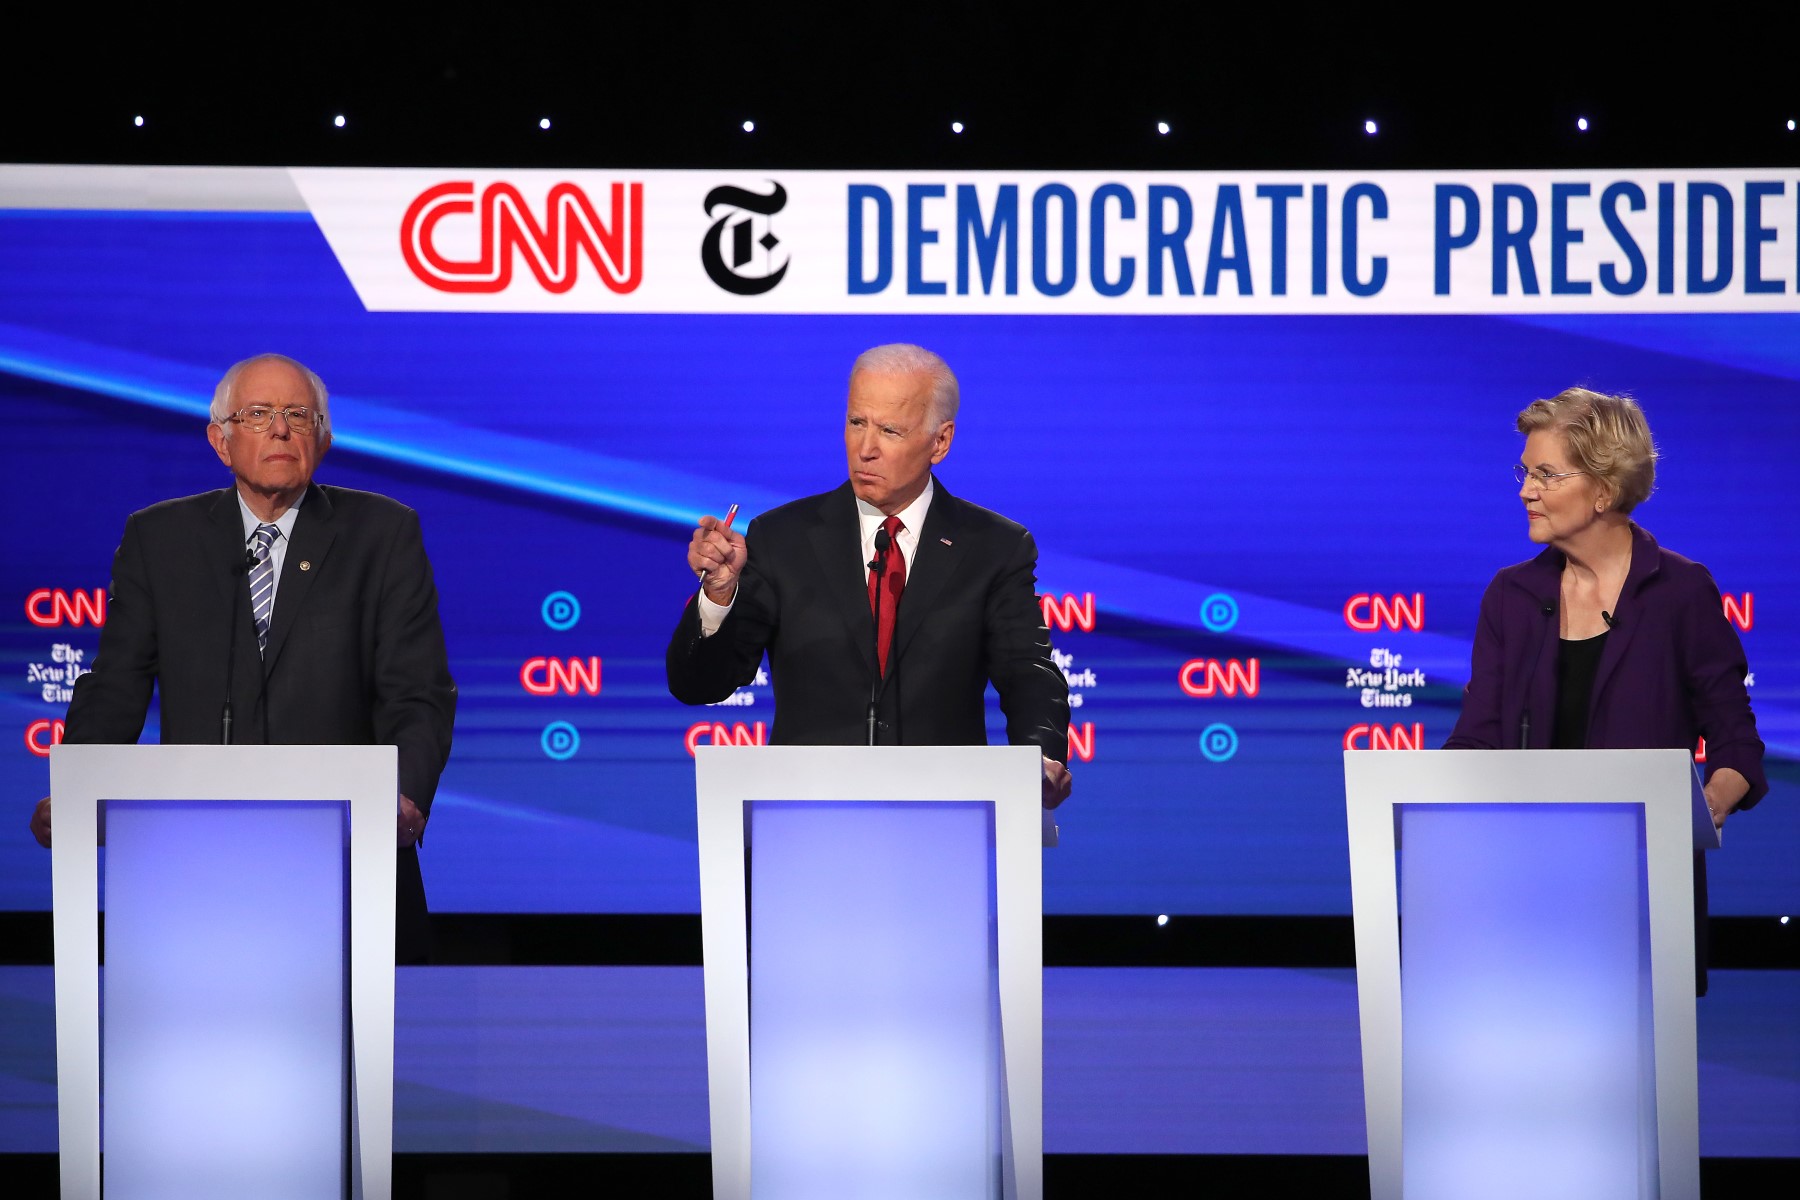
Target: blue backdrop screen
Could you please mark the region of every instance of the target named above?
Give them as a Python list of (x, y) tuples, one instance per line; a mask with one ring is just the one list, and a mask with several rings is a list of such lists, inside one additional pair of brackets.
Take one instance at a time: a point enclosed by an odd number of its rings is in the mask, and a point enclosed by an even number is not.
[(757, 738), (773, 711), (761, 682), (720, 707), (686, 709), (665, 692), (662, 651), (693, 582), (683, 555), (693, 516), (739, 502), (748, 516), (844, 479), (841, 409), (849, 362), (871, 344), (908, 340), (934, 348), (958, 371), (964, 399), (954, 448), (938, 475), (954, 493), (1008, 514), (1035, 532), (1054, 642), (1074, 688), (1075, 794), (1045, 869), (1051, 912), (1348, 913), (1350, 904), (1340, 758), (1344, 746), (1439, 745), (1454, 722), (1481, 590), (1496, 569), (1531, 555), (1510, 469), (1520, 448), (1511, 420), (1526, 403), (1577, 383), (1640, 397), (1663, 452), (1656, 494), (1637, 514), (1662, 543), (1709, 565), (1743, 634), (1774, 790), (1760, 810), (1733, 821), (1711, 871), (1715, 913), (1788, 913), (1800, 897), (1800, 821), (1786, 795), (1800, 750), (1800, 563), (1791, 526), (1800, 430), (1800, 317), (1792, 313), (1627, 315), (761, 315), (369, 312), (307, 213), (0, 210), (0, 484), (7, 543), (0, 570), (8, 743), (0, 773), (18, 818), (0, 842), (0, 909), (47, 909), (50, 863), (25, 834), (25, 807), (48, 787), (43, 755), (65, 706), (68, 669), (90, 663), (98, 640), (92, 605), (129, 511), (229, 481), (204, 442), (202, 408), (225, 365), (273, 349), (306, 361), (331, 385), (337, 442), (317, 478), (392, 495), (421, 513), (461, 700), (454, 743), (423, 858), (433, 908), (475, 911), (681, 912), (698, 909), (691, 741)]

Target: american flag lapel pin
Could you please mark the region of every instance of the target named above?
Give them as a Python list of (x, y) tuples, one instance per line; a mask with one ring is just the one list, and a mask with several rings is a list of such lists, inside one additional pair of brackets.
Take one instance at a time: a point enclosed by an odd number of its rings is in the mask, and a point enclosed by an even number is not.
[(941, 537), (940, 542), (946, 546), (952, 546), (952, 540), (946, 537)]

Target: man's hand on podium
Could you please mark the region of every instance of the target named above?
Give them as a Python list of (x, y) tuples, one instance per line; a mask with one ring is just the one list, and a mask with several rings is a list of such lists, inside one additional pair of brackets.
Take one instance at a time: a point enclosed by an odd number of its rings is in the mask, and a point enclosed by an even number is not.
[(402, 794), (398, 798), (397, 808), (398, 826), (398, 847), (402, 849), (414, 845), (422, 836), (428, 819), (427, 815), (422, 814), (411, 799)]
[(51, 798), (46, 796), (37, 803), (30, 820), (30, 828), (34, 837), (43, 848), (51, 847)]
[(1070, 796), (1072, 788), (1072, 777), (1065, 764), (1044, 757), (1043, 762), (1042, 804), (1045, 809), (1055, 809)]

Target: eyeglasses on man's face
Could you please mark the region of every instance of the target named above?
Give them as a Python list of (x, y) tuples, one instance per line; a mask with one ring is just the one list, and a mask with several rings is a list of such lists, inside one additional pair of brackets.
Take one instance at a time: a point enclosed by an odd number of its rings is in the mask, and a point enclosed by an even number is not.
[(304, 407), (293, 407), (275, 408), (267, 406), (249, 406), (222, 420), (239, 424), (251, 432), (260, 433), (267, 431), (277, 416), (281, 417), (290, 429), (297, 433), (306, 434), (313, 432), (317, 418), (311, 409)]

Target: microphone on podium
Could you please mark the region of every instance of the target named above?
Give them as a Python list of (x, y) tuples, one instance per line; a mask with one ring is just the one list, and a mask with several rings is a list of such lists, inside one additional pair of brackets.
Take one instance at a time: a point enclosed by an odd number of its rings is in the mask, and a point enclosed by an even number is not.
[(877, 528), (874, 539), (875, 557), (866, 565), (874, 574), (874, 626), (876, 675), (872, 684), (866, 720), (867, 726), (867, 745), (877, 745), (877, 709), (885, 683), (880, 654), (880, 608), (887, 561), (892, 541), (886, 527)]

